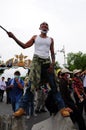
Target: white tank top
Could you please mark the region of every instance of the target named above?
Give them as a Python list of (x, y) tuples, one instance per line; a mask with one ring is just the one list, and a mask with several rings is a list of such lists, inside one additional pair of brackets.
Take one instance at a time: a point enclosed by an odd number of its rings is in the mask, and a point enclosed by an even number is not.
[(44, 59), (49, 58), (50, 47), (51, 43), (51, 38), (49, 37), (43, 38), (39, 36), (37, 36), (35, 40), (35, 44), (34, 42), (35, 46), (35, 49), (34, 54), (38, 55), (39, 57)]

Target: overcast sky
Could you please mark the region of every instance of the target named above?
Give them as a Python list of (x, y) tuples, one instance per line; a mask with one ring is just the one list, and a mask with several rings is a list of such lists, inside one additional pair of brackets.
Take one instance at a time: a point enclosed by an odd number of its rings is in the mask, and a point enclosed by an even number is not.
[[(70, 52), (71, 52), (75, 53), (80, 51), (84, 53), (86, 53), (86, 0), (0, 0), (0, 25), (1, 25), (9, 31), (12, 31), (16, 36), (20, 40), (24, 42), (28, 41), (33, 35), (41, 33), (40, 32), (39, 27), (40, 23), (46, 21), (49, 25), (49, 29), (50, 29), (48, 33), (49, 36), (54, 38), (55, 46), (55, 51), (60, 50), (65, 46), (65, 50), (66, 54)], [(15, 57), (15, 54), (20, 54), (21, 52), (25, 55), (29, 55), (27, 56), (31, 59), (33, 55), (34, 49), (34, 47), (29, 48), (27, 49), (23, 49), (19, 46), (10, 38), (8, 36), (0, 27), (0, 54), (2, 58), (1, 59), (5, 61), (10, 58)], [(64, 58), (63, 53), (57, 52), (56, 59), (61, 64), (63, 64), (64, 60)]]

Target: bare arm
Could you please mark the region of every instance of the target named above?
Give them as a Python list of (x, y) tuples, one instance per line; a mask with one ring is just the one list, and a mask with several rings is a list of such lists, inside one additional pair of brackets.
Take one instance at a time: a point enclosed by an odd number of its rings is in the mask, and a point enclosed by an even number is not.
[(13, 33), (11, 32), (7, 32), (8, 36), (13, 39), (14, 39), (16, 43), (24, 49), (32, 46), (35, 40), (36, 36), (35, 34), (28, 42), (24, 43), (17, 39)]
[(51, 43), (50, 49), (52, 62), (48, 70), (48, 72), (51, 72), (49, 73), (54, 72), (54, 68), (55, 60), (54, 47), (54, 42), (52, 38), (51, 39), (52, 42)]
[(52, 42), (50, 48), (51, 55), (52, 61), (53, 66), (55, 64), (55, 60), (54, 47), (54, 42), (52, 38), (51, 37)]

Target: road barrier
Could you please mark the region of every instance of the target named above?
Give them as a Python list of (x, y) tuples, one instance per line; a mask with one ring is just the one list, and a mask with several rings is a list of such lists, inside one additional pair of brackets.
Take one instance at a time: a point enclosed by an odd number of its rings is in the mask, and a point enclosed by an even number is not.
[(0, 130), (73, 130), (77, 130), (71, 120), (70, 117), (62, 117), (60, 113), (58, 112), (56, 116), (51, 116), (47, 119), (33, 125), (31, 129), (30, 129), (29, 124), (30, 126), (29, 119), (27, 122), (25, 116), (24, 116), (17, 118), (12, 117), (14, 116), (8, 115), (4, 115), (0, 116)]

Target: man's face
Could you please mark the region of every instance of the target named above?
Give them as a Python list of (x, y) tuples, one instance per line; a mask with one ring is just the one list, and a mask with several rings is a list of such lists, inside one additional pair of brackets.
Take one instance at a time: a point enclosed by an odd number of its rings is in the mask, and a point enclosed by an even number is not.
[(76, 75), (78, 78), (81, 74), (81, 72), (78, 72)]
[(6, 78), (2, 77), (2, 81), (6, 80), (4, 79)]
[(65, 73), (64, 75), (65, 79), (69, 79), (70, 78), (70, 74), (69, 73)]
[(39, 29), (43, 31), (48, 31), (49, 29), (48, 24), (45, 22), (41, 24)]

